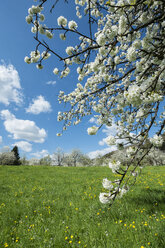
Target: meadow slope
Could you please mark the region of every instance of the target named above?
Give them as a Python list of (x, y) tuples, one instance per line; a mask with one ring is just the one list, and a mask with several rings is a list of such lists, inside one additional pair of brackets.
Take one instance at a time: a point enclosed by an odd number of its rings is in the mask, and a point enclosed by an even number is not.
[(103, 191), (102, 184), (102, 179), (106, 177), (110, 180), (113, 176), (108, 168), (102, 167), (76, 168), (29, 166), (20, 166), (16, 167), (8, 166), (0, 166), (0, 248), (6, 247), (11, 248), (78, 248), (145, 248), (149, 247), (156, 248), (165, 248), (165, 167), (147, 167), (143, 169), (142, 173), (138, 178), (136, 185), (122, 199), (115, 202), (111, 209), (106, 205), (102, 205), (98, 200), (99, 193)]

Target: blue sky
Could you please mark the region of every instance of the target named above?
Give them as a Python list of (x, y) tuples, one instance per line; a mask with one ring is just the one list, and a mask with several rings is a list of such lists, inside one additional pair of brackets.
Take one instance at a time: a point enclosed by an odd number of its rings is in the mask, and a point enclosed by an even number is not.
[[(58, 67), (60, 62), (53, 56), (47, 61), (45, 61), (43, 70), (37, 70), (34, 64), (30, 66), (24, 62), (24, 57), (29, 55), (32, 50), (35, 50), (36, 43), (31, 32), (31, 26), (26, 23), (25, 18), (28, 14), (28, 9), (34, 2), (30, 0), (26, 1), (18, 0), (12, 1), (10, 0), (0, 1), (0, 27), (1, 31), (0, 50), (0, 149), (8, 145), (11, 149), (15, 145), (19, 146), (20, 156), (26, 155), (27, 158), (36, 157), (40, 158), (48, 154), (52, 154), (60, 146), (65, 152), (69, 152), (73, 149), (79, 149), (84, 153), (94, 156), (100, 151), (102, 154), (115, 148), (108, 148), (102, 141), (109, 133), (113, 133), (115, 129), (115, 125), (110, 128), (104, 128), (95, 136), (89, 136), (87, 133), (87, 128), (93, 125), (91, 117), (86, 118), (77, 126), (70, 127), (60, 138), (55, 135), (62, 130), (62, 123), (57, 121), (57, 112), (64, 110), (63, 106), (58, 104), (57, 97), (60, 90), (67, 92), (73, 90), (77, 83), (76, 77), (77, 75), (73, 67), (69, 77), (62, 79), (52, 73), (54, 67)], [(54, 23), (54, 26), (57, 26), (57, 16), (62, 15), (70, 20), (74, 19), (78, 22), (75, 15), (75, 7), (70, 5), (66, 7), (61, 2), (47, 21), (47, 23)], [(56, 51), (62, 54), (67, 45), (72, 45), (77, 41), (68, 36), (67, 42), (62, 41), (58, 38), (53, 40)], [(83, 31), (84, 25), (84, 21), (82, 24), (78, 23), (81, 30)]]

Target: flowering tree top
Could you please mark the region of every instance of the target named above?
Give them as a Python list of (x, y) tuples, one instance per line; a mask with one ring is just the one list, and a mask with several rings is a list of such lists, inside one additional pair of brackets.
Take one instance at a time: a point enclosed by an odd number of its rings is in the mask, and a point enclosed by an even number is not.
[[(154, 1), (152, 0), (113, 0), (109, 1), (101, 0), (75, 0), (75, 8), (77, 17), (81, 20), (82, 16), (87, 19), (86, 33), (80, 32), (77, 22), (73, 20), (68, 21), (65, 17), (61, 16), (57, 17), (57, 23), (50, 27), (42, 24), (45, 20), (44, 9), (48, 0), (40, 0), (28, 10), (27, 23), (32, 25), (31, 31), (35, 34), (36, 45), (35, 49), (30, 53), (30, 57), (25, 57), (25, 62), (29, 63), (36, 63), (38, 69), (43, 69), (46, 59), (53, 55), (62, 62), (60, 68), (52, 68), (53, 74), (59, 74), (61, 78), (65, 77), (70, 73), (70, 69), (74, 63), (77, 65), (77, 85), (74, 91), (66, 95), (62, 90), (59, 94), (59, 102), (70, 103), (70, 110), (58, 113), (58, 121), (64, 121), (63, 131), (72, 124), (78, 124), (84, 116), (94, 114), (97, 119), (98, 126), (93, 126), (88, 129), (88, 134), (93, 135), (104, 125), (111, 126), (115, 120), (118, 129), (115, 137), (107, 137), (107, 145), (117, 144), (122, 139), (124, 146), (129, 145), (126, 155), (128, 163), (124, 165), (119, 161), (110, 161), (110, 169), (121, 176), (119, 180), (110, 183), (105, 179), (103, 185), (110, 193), (100, 195), (100, 200), (105, 203), (113, 201), (118, 195), (122, 195), (128, 190), (129, 178), (134, 177), (138, 174), (136, 171), (141, 164), (142, 160), (154, 146), (157, 147), (161, 146), (163, 142), (161, 135), (163, 135), (165, 123), (163, 110), (165, 87), (165, 0)], [(76, 46), (67, 46), (65, 51), (66, 56), (61, 56), (54, 47), (49, 46), (49, 39), (55, 39), (54, 33), (58, 33), (63, 43), (69, 34), (77, 35), (78, 39)], [(152, 138), (148, 138), (152, 128), (155, 133)], [(51, 8), (55, 8), (56, 4), (61, 2), (57, 0)], [(134, 164), (133, 170), (129, 165)], [(149, 139), (149, 146), (145, 145)], [(129, 175), (126, 181), (125, 174)]]

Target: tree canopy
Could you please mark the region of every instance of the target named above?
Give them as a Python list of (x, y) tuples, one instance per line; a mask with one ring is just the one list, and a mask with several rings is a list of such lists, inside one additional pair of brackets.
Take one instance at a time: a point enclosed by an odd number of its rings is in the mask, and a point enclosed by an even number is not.
[[(28, 64), (35, 63), (38, 69), (43, 69), (46, 59), (53, 55), (62, 62), (59, 68), (52, 68), (54, 74), (58, 74), (62, 78), (67, 76), (70, 72), (70, 68), (76, 63), (78, 76), (76, 88), (70, 93), (66, 94), (62, 91), (59, 92), (59, 102), (70, 103), (70, 111), (59, 112), (58, 116), (58, 120), (64, 122), (63, 131), (67, 129), (72, 123), (75, 125), (79, 123), (85, 115), (94, 115), (97, 120), (97, 125), (92, 127), (88, 128), (88, 135), (95, 135), (103, 125), (111, 126), (115, 121), (116, 125), (116, 135), (108, 137), (106, 141), (108, 145), (123, 143), (125, 147), (128, 146), (126, 151), (127, 163), (122, 164), (120, 160), (116, 160), (110, 161), (109, 166), (113, 172), (119, 174), (119, 179), (112, 182), (107, 179), (103, 179), (103, 185), (109, 192), (100, 194), (100, 201), (103, 203), (112, 203), (116, 198), (121, 196), (128, 191), (129, 187), (134, 184), (142, 161), (152, 148), (162, 146), (163, 142), (162, 135), (164, 131), (165, 121), (165, 112), (163, 111), (165, 87), (165, 0), (154, 1), (152, 0), (113, 0), (109, 1), (101, 0), (75, 0), (76, 10), (76, 15), (81, 20), (87, 19), (87, 26), (83, 31), (79, 30), (78, 23), (74, 20), (68, 21), (65, 17), (59, 16), (55, 25), (53, 22), (51, 27), (42, 24), (45, 20), (44, 10), (46, 9), (48, 0), (40, 0), (37, 5), (33, 5), (28, 11), (28, 15), (26, 18), (27, 23), (32, 25), (32, 30), (36, 43), (36, 47), (25, 60)], [(49, 39), (56, 39), (55, 33), (59, 33), (62, 42), (67, 39), (68, 35), (77, 35), (78, 39), (76, 46), (69, 45), (65, 48), (66, 56), (63, 56), (58, 53), (58, 48), (49, 46)], [(61, 1), (56, 0), (51, 9), (51, 12)], [(150, 145), (144, 146), (149, 138)]]

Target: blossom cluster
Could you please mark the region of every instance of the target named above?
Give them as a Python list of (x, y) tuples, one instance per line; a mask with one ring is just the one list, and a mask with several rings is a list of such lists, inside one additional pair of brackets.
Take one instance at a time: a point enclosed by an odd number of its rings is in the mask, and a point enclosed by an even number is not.
[[(26, 18), (27, 23), (33, 25), (32, 30), (38, 43), (35, 51), (31, 52), (30, 57), (25, 57), (25, 63), (37, 63), (37, 68), (42, 69), (43, 60), (50, 57), (51, 52), (63, 62), (61, 69), (56, 67), (52, 70), (55, 75), (60, 74), (61, 78), (70, 75), (70, 67), (77, 68), (77, 79), (75, 83), (76, 86), (74, 90), (67, 95), (61, 90), (58, 97), (59, 103), (70, 104), (70, 110), (58, 113), (58, 121), (64, 121), (63, 131), (67, 129), (71, 124), (77, 125), (83, 117), (94, 113), (99, 127), (94, 126), (87, 129), (88, 135), (95, 135), (102, 125), (107, 125), (109, 128), (115, 120), (117, 128), (115, 136), (110, 136), (105, 139), (106, 145), (115, 145), (118, 140), (123, 140), (124, 144), (128, 146), (126, 150), (126, 158), (130, 161), (123, 170), (121, 161), (110, 161), (109, 166), (113, 172), (119, 174), (124, 178), (127, 173), (130, 169), (130, 163), (137, 163), (130, 175), (136, 178), (136, 166), (140, 166), (141, 158), (145, 157), (151, 146), (148, 146), (146, 153), (143, 149), (149, 139), (152, 145), (158, 147), (162, 145), (162, 135), (165, 129), (165, 124), (163, 116), (162, 107), (164, 102), (165, 68), (165, 21), (163, 1), (112, 0), (108, 2), (101, 0), (75, 0), (76, 14), (78, 18), (87, 17), (88, 24), (86, 33), (81, 33), (75, 20), (69, 21), (63, 16), (57, 17), (57, 26), (49, 28), (45, 25), (39, 24), (46, 19), (41, 12), (46, 1), (42, 0), (40, 6), (33, 6), (28, 10), (29, 14)], [(77, 44), (75, 45), (66, 43), (65, 54), (63, 57), (56, 52), (56, 48), (51, 48), (47, 45), (43, 44), (40, 35), (45, 35), (49, 38), (56, 38), (55, 32), (59, 32), (60, 40), (66, 40), (68, 32), (77, 36)], [(113, 188), (113, 193), (102, 193), (100, 196), (101, 202), (108, 202), (120, 194), (122, 196), (129, 188), (121, 183)], [(150, 132), (154, 126), (158, 134), (153, 136), (153, 138), (149, 138)], [(39, 50), (40, 46), (47, 47), (43, 54)], [(109, 188), (108, 183), (105, 179), (104, 186)]]
[(161, 147), (163, 143), (163, 138), (159, 135), (155, 134), (151, 139), (150, 137), (150, 142), (156, 147)]

